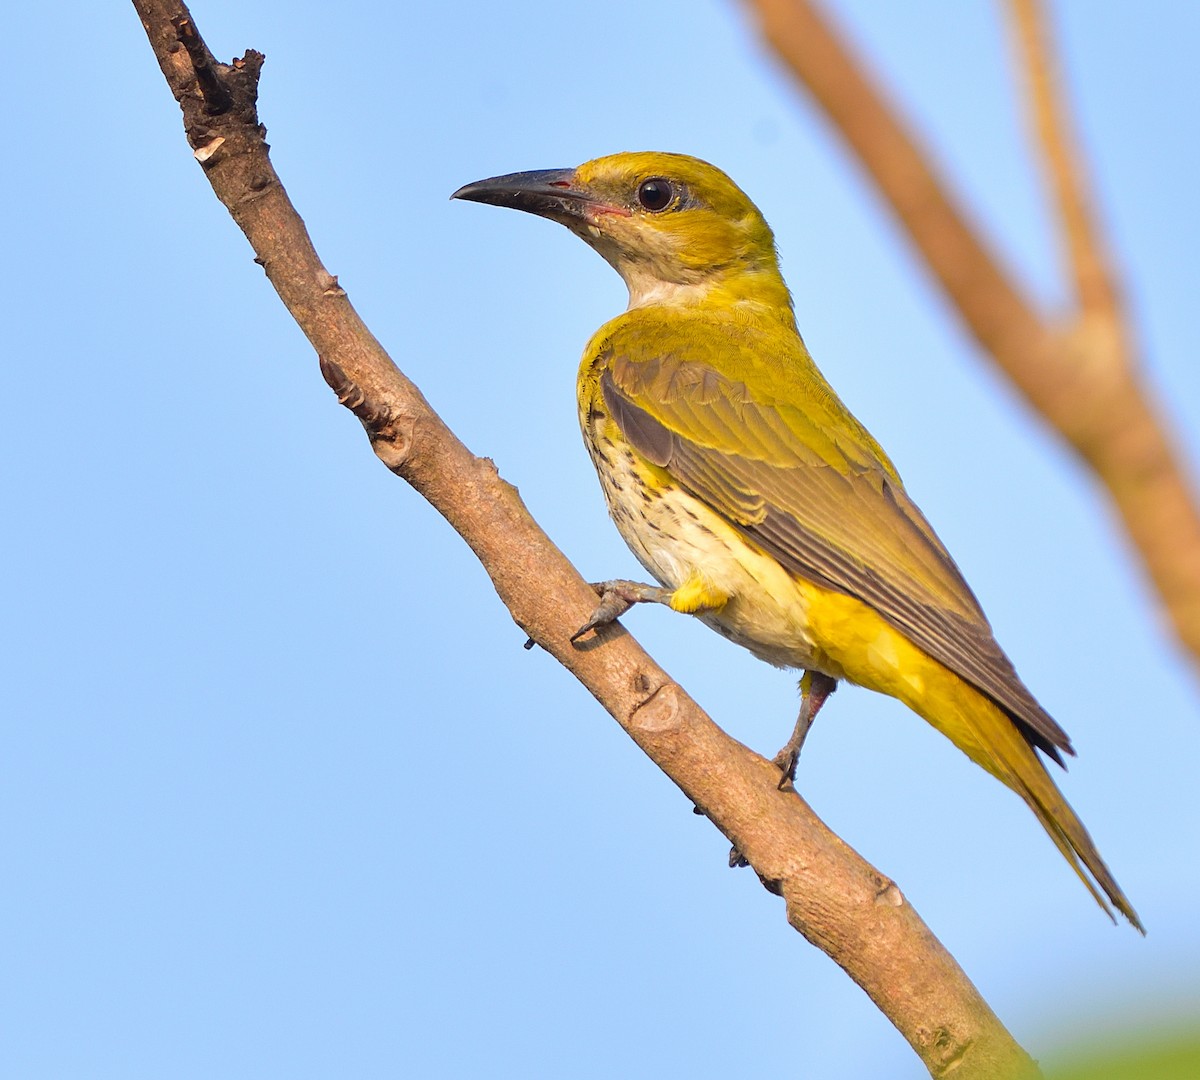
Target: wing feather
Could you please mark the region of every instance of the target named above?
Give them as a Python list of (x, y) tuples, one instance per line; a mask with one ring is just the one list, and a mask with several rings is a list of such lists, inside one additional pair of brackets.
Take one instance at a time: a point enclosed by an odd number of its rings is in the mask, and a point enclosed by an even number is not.
[(800, 577), (859, 599), (934, 658), (986, 693), (1016, 721), (1028, 741), (1062, 764), (1059, 750), (1072, 753), (1067, 735), (1028, 691), (994, 638), (986, 617), (954, 562), (875, 443), (835, 398), (813, 365), (817, 393), (806, 395), (798, 384), (783, 403), (677, 351), (640, 361), (610, 340), (607, 361), (600, 374), (600, 390), (612, 418), (633, 447)]

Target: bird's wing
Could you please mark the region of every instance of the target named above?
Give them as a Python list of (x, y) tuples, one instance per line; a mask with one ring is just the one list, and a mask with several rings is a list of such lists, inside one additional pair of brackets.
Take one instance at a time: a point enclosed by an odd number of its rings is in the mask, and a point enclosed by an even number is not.
[(743, 381), (718, 372), (699, 350), (656, 350), (650, 357), (617, 335), (609, 337), (600, 371), (600, 389), (609, 414), (633, 447), (800, 577), (861, 600), (932, 657), (984, 692), (1015, 719), (1029, 741), (1061, 763), (1060, 750), (1073, 754), (1068, 736), (1034, 699), (995, 640), (982, 609), (943, 545), (909, 496), (884, 453), (835, 396), (806, 355), (802, 358), (810, 377), (784, 376), (786, 394), (778, 393), (779, 369), (767, 381), (742, 365)]

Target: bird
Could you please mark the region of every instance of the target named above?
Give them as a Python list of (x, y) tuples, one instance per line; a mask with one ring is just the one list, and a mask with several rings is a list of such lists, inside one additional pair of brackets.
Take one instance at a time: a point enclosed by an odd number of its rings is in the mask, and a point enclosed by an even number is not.
[(518, 209), (559, 223), (584, 240), (616, 270), (629, 290), (628, 308), (597, 330), (584, 349), (577, 380), (579, 423), (611, 517), (624, 540), (657, 585), (618, 578), (596, 584), (598, 606), (573, 641), (612, 622), (637, 603), (658, 603), (690, 615), (776, 667), (800, 670), (801, 705), (792, 736), (776, 757), (782, 788), (794, 781), (799, 753), (812, 722), (841, 680), (898, 698), (1024, 801), (1108, 917), (1114, 908), (1144, 935), (1142, 923), (1038, 754), (1062, 767), (1064, 754), (1074, 755), (1070, 738), (1022, 682), (953, 558), (911, 498), (886, 452), (844, 405), (816, 366), (797, 328), (791, 295), (781, 273), (773, 231), (751, 199), (721, 169), (692, 156), (661, 152), (621, 152), (571, 168), (516, 172), (464, 185), (451, 198)]

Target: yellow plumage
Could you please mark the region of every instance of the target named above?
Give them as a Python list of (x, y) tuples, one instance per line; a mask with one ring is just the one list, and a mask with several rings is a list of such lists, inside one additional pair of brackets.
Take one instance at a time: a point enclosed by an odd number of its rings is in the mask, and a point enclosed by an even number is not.
[(577, 384), (581, 427), (614, 522), (638, 559), (660, 584), (656, 587), (621, 581), (605, 583), (600, 607), (582, 632), (612, 620), (637, 601), (658, 601), (696, 617), (771, 664), (804, 669), (804, 701), (796, 733), (777, 759), (789, 778), (807, 726), (838, 679), (855, 683), (902, 700), (1027, 803), (1103, 909), (1110, 902), (1140, 929), (1139, 920), (1037, 754), (1073, 753), (1069, 739), (1021, 682), (952, 559), (906, 492), (891, 461), (825, 382), (798, 334), (769, 228), (749, 199), (722, 172), (692, 157), (654, 153), (612, 155), (570, 170), (515, 174), (466, 186), (456, 196), (529, 210), (567, 225), (615, 266), (630, 288), (630, 309), (601, 328), (586, 347)]

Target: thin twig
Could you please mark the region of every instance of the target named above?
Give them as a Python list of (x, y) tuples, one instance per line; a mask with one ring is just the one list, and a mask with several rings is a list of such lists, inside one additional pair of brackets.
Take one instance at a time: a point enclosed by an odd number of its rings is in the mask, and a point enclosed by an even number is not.
[(1087, 462), (1103, 485), (1182, 645), (1200, 662), (1200, 513), (1193, 485), (1156, 404), (1139, 376), (1128, 332), (1085, 199), (1081, 170), (1072, 165), (1065, 140), (1052, 135), (1063, 164), (1052, 166), (1073, 189), (1066, 199), (1073, 273), (1085, 312), (1104, 316), (1071, 321), (1065, 329), (1037, 309), (974, 226), (932, 164), (932, 160), (826, 16), (810, 0), (744, 0), (760, 21), (765, 39), (829, 117), (876, 185), (975, 339), (1039, 415)]
[(914, 1047), (932, 1075), (967, 1080), (1039, 1076), (1037, 1068), (1006, 1031), (960, 969), (893, 884), (833, 835), (794, 792), (777, 790), (778, 770), (721, 731), (621, 627), (614, 626), (580, 648), (568, 640), (594, 606), (594, 593), (530, 517), (515, 490), (500, 478), (491, 462), (475, 457), (455, 438), (362, 323), (336, 279), (324, 269), (270, 162), (254, 108), (261, 57), (214, 67), (234, 104), (218, 118), (209, 113), (187, 50), (180, 47), (174, 21), (189, 14), (176, 0), (134, 0), (160, 65), (184, 113), (185, 128), (212, 188), (242, 228), (275, 289), (318, 353), (324, 378), (364, 425), (377, 456), (430, 500), (475, 551), (517, 624), (577, 677), (638, 744), (745, 856), (766, 887), (784, 898), (789, 923), (836, 961), (870, 996)]
[(1086, 178), (1072, 134), (1060, 82), (1060, 76), (1048, 37), (1045, 13), (1039, 0), (1010, 0), (1007, 6), (1019, 54), (1018, 63), (1025, 79), (1028, 103), (1050, 193), (1056, 209), (1080, 315), (1102, 317), (1116, 333), (1125, 325), (1114, 271), (1105, 251), (1093, 211)]

